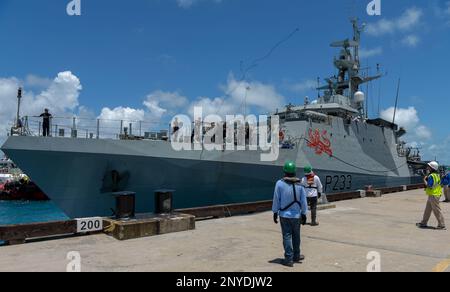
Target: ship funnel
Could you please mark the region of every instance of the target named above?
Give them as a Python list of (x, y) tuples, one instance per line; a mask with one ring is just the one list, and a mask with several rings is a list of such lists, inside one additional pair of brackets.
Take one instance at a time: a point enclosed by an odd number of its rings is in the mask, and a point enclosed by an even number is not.
[(357, 103), (363, 103), (365, 100), (365, 94), (361, 91), (357, 91), (354, 95), (354, 101)]

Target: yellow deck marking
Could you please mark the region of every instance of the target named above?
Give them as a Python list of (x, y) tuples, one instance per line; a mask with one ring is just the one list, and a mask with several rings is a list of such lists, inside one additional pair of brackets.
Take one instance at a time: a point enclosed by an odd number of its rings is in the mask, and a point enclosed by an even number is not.
[(450, 266), (450, 259), (446, 259), (448, 260), (445, 260), (441, 262), (437, 265), (436, 266), (432, 271), (435, 272), (445, 272)]

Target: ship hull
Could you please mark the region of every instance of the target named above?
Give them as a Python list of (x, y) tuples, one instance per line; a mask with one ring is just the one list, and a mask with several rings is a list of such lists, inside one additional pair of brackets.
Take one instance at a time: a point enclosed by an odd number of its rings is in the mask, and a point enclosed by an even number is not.
[[(278, 162), (262, 164), (250, 163), (235, 156), (246, 157), (250, 153), (219, 153), (209, 157), (202, 157), (203, 153), (193, 152), (191, 157), (183, 157), (181, 153), (171, 153), (168, 145), (158, 144), (168, 152), (158, 157), (151, 155), (152, 151), (146, 148), (150, 155), (138, 154), (137, 149), (116, 151), (117, 146), (137, 143), (140, 149), (144, 149), (140, 143), (131, 141), (85, 140), (73, 140), (71, 149), (62, 150), (62, 145), (67, 144), (61, 139), (22, 137), (14, 137), (2, 148), (38, 185), (69, 217), (75, 218), (95, 216), (110, 216), (115, 205), (113, 194), (116, 191), (131, 191), (136, 193), (136, 211), (141, 213), (154, 211), (154, 191), (161, 189), (174, 189), (174, 208), (186, 208), (222, 204), (248, 202), (272, 199), (275, 182), (282, 177), (280, 163), (286, 159), (295, 159), (297, 152), (283, 152)], [(405, 185), (415, 182), (415, 178), (381, 174), (375, 175), (359, 172), (333, 170), (317, 168), (316, 172), (322, 179), (327, 194), (362, 189), (368, 185), (379, 187)], [(110, 153), (90, 153), (83, 149), (95, 149), (99, 143), (98, 147)], [(19, 139), (36, 142), (33, 151)], [(256, 160), (257, 154), (252, 154)], [(164, 153), (161, 149), (157, 153)]]

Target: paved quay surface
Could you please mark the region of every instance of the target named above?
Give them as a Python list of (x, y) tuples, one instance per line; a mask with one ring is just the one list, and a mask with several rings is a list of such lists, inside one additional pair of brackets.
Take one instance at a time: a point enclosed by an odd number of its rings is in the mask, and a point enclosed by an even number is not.
[[(197, 222), (197, 230), (121, 242), (102, 234), (98, 235), (31, 243), (23, 245), (0, 247), (0, 271), (66, 271), (68, 251), (76, 251), (81, 254), (81, 271), (150, 271), (201, 272), (273, 272), (282, 271), (305, 272), (325, 271), (336, 272), (346, 271), (365, 272), (371, 260), (366, 259), (369, 252), (376, 252), (381, 256), (381, 271), (421, 271), (428, 272), (433, 270), (450, 271), (450, 231), (424, 230), (416, 228), (415, 223), (420, 221), (425, 207), (426, 199), (423, 189), (406, 192), (386, 195), (381, 198), (367, 198), (335, 203), (337, 208), (319, 212), (320, 227), (302, 227), (302, 251), (307, 260), (291, 269), (279, 265), (278, 261), (283, 255), (280, 226), (273, 223), (271, 212), (245, 216)], [(450, 204), (441, 204), (448, 226), (450, 226)], [(433, 216), (430, 225), (437, 226), (436, 220)]]

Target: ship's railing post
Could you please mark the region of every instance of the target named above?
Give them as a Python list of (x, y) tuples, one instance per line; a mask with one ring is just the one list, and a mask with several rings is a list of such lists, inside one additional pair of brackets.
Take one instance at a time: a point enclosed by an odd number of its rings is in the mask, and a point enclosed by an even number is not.
[(38, 135), (40, 138), (41, 134), (41, 128), (42, 124), (40, 121), (38, 124)]
[(54, 137), (58, 137), (58, 126), (56, 123), (55, 128), (55, 132)]
[(50, 116), (49, 121), (48, 136), (51, 137), (52, 135), (53, 122), (53, 118), (51, 117)]
[(97, 125), (96, 132), (97, 130), (96, 135), (96, 139), (99, 139), (100, 137), (100, 119), (97, 119)]
[(171, 130), (172, 130), (171, 126), (172, 126), (169, 122), (169, 126), (168, 129), (169, 127), (168, 134), (168, 141), (171, 142), (172, 142), (172, 137), (171, 139), (172, 135)]
[(72, 138), (77, 138), (78, 134), (77, 136), (76, 123), (76, 117), (73, 117), (72, 130)]
[(121, 120), (120, 123), (120, 135), (119, 138), (123, 133), (123, 122), (125, 121)]
[(142, 121), (139, 121), (139, 136), (142, 137)]
[(28, 134), (29, 130), (29, 127), (28, 116), (25, 116), (25, 121), (23, 127), (24, 125), (25, 133), (23, 134)]
[(129, 123), (129, 135), (132, 136), (133, 135), (132, 128), (132, 123)]

